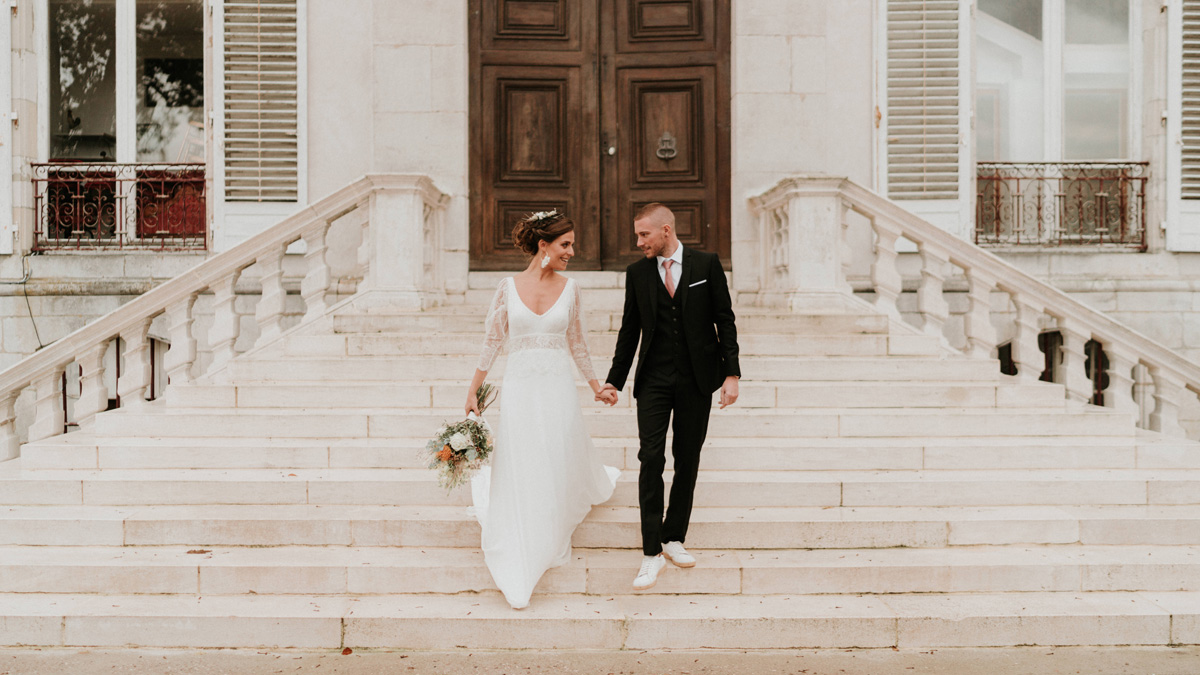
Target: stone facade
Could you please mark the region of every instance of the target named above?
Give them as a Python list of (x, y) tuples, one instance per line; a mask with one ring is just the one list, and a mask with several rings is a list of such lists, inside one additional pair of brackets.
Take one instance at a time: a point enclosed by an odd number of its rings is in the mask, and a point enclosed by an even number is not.
[[(302, 0), (307, 29), (303, 41), (307, 78), (300, 86), (305, 108), (308, 198), (310, 202), (369, 172), (427, 174), (450, 198), (442, 240), (445, 258), (439, 275), (448, 298), (462, 297), (468, 289), (468, 41), (466, 0)], [(885, 0), (844, 0), (835, 10), (825, 0), (735, 0), (732, 17), (732, 192), (733, 287), (743, 302), (755, 302), (763, 247), (747, 201), (789, 174), (843, 175), (881, 191), (879, 106), (880, 38)], [(1004, 254), (1011, 262), (1191, 357), (1200, 356), (1200, 319), (1191, 289), (1200, 283), (1199, 254), (1166, 251), (1165, 231), (1177, 225), (1167, 219), (1166, 127), (1168, 14), (1159, 0), (1136, 0), (1142, 23), (1140, 89), (1133, 98), (1142, 111), (1141, 157), (1150, 161), (1148, 253), (1114, 253), (1052, 249)], [(0, 284), (0, 323), (0, 363), (7, 364), (37, 348), (22, 295), (28, 292), (45, 343), (199, 261), (198, 254), (52, 253), (28, 259), (31, 275), (27, 285)], [(29, 162), (38, 158), (37, 98), (46, 85), (38, 80), (42, 50), (34, 24), (45, 3), (27, 3), (17, 9), (12, 34), (13, 106), (19, 120), (14, 132), (14, 201), (18, 225), (17, 254), (0, 257), (0, 280), (15, 281), (23, 278), (22, 255), (33, 243)], [(211, 222), (216, 249), (243, 239), (245, 222)]]

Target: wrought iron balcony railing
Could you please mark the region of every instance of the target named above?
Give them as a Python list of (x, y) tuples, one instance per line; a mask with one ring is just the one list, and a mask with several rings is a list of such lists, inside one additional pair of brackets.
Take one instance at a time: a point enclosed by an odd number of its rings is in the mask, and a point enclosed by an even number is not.
[(1047, 247), (1092, 246), (1145, 250), (1145, 194), (1148, 164), (1143, 162), (1060, 163), (1023, 163), (979, 162), (977, 166), (977, 194), (975, 242), (983, 247), (1036, 246)]
[(32, 164), (36, 220), (35, 250), (107, 249), (204, 250), (207, 246), (206, 180), (204, 164), (159, 164), (65, 163)]

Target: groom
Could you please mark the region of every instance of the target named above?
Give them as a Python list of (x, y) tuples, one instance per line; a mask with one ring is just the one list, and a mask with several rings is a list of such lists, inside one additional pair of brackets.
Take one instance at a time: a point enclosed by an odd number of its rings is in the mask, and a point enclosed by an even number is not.
[[(676, 237), (674, 213), (664, 205), (652, 202), (639, 210), (633, 222), (638, 246), (646, 257), (627, 268), (624, 312), (610, 372), (597, 398), (623, 389), (636, 351), (639, 359), (634, 382), (640, 445), (639, 496), (644, 559), (634, 583), (635, 591), (652, 588), (668, 559), (679, 567), (693, 567), (696, 561), (683, 547), (690, 517), (701, 449), (706, 436), (713, 392), (719, 389), (721, 409), (737, 401), (739, 372), (735, 317), (724, 272), (717, 255), (682, 247)], [(674, 473), (669, 505), (664, 519), (665, 437), (673, 413)]]

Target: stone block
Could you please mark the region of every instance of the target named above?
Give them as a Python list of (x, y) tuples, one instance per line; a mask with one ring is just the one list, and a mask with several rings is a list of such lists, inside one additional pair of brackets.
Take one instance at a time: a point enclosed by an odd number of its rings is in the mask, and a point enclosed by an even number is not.
[(341, 617), (304, 616), (297, 617), (179, 616), (115, 616), (68, 616), (65, 623), (64, 644), (73, 646), (150, 647), (183, 647), (206, 648), (239, 647), (328, 649), (339, 647), (341, 640)]
[(735, 61), (736, 65), (734, 87), (740, 93), (781, 93), (788, 92), (791, 86), (788, 78), (792, 68), (792, 57), (787, 38), (782, 36), (742, 36), (736, 40)]
[(377, 137), (375, 148), (376, 167), (380, 171), (427, 174), (431, 176), (439, 186), (454, 181), (464, 182), (467, 169), (467, 113), (434, 112), (428, 113), (412, 112), (376, 113), (374, 120)]
[(465, 45), (431, 47), (431, 107), (432, 111), (453, 112), (464, 112), (468, 109), (467, 104), (469, 77), (467, 65), (468, 51)]
[(735, 36), (754, 35), (778, 35), (789, 36), (822, 35), (826, 29), (826, 15), (828, 3), (823, 0), (741, 0), (734, 4), (733, 12), (734, 32)]
[(373, 39), (376, 44), (427, 45), (465, 45), (467, 41), (467, 0), (374, 0), (373, 29)]
[(757, 172), (798, 173), (821, 171), (827, 158), (826, 140), (821, 133), (816, 121), (824, 118), (826, 101), (819, 95), (785, 94), (746, 94), (738, 94), (733, 103), (737, 123), (735, 127), (736, 169)]
[(827, 91), (826, 64), (826, 39), (822, 37), (794, 37), (789, 40), (791, 51), (791, 92), (804, 94), (823, 93)]
[(416, 111), (425, 112), (433, 110), (432, 101), (433, 76), (431, 47), (425, 46), (410, 46), (376, 45), (374, 49), (373, 72), (374, 110), (379, 113)]
[[(19, 616), (9, 615), (0, 617), (0, 646), (8, 647), (27, 646), (57, 646), (62, 644), (62, 630), (63, 620), (61, 616)], [(12, 614), (12, 609), (5, 613)]]
[(905, 648), (959, 646), (989, 647), (1023, 645), (1163, 645), (1170, 641), (1170, 616), (1148, 600), (1125, 594), (1081, 597), (1077, 594), (1031, 593), (1022, 595), (932, 596), (888, 596), (885, 603), (899, 614), (898, 646)]

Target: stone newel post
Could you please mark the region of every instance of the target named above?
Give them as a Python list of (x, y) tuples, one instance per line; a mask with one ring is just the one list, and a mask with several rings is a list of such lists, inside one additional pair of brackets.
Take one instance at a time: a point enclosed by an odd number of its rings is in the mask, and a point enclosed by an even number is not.
[(811, 177), (800, 176), (783, 180), (763, 195), (751, 199), (751, 206), (759, 219), (759, 239), (763, 264), (760, 282), (764, 304), (787, 307), (793, 311), (843, 311), (854, 303), (843, 270), (844, 254), (843, 231), (845, 210), (839, 193), (844, 179), (836, 177)]
[(365, 310), (401, 309), (417, 310), (439, 304), (444, 296), (441, 265), (443, 216), (449, 196), (440, 192), (427, 176), (405, 175), (376, 175), (369, 178), (378, 187), (370, 195), (367, 234), (369, 248), (368, 269), (363, 285), (364, 291), (354, 304)]

